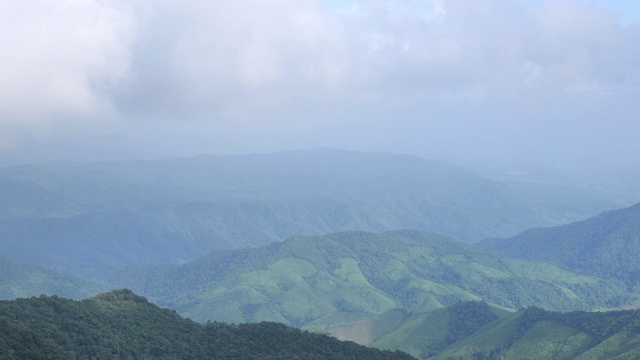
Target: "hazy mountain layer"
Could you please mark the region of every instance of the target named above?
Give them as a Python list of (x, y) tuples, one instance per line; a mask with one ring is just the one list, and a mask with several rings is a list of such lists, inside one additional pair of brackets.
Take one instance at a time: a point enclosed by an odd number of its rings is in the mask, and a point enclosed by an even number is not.
[(348, 342), (342, 342), (328, 336), (310, 333), (273, 323), (242, 325), (231, 325), (216, 323), (201, 325), (182, 318), (174, 312), (148, 303), (145, 298), (136, 295), (127, 290), (117, 290), (78, 302), (53, 296), (0, 302), (0, 358), (9, 360), (26, 359), (34, 360), (47, 359), (244, 359), (412, 359), (409, 355), (399, 352), (382, 351)]
[(104, 277), (124, 266), (140, 261), (157, 262), (182, 262), (196, 258), (215, 250), (257, 246), (299, 235), (317, 235), (339, 231), (358, 230), (378, 232), (401, 229), (415, 229), (455, 236), (467, 241), (475, 241), (492, 236), (509, 236), (535, 226), (562, 224), (589, 216), (604, 210), (621, 206), (619, 194), (578, 187), (502, 182), (490, 180), (449, 164), (411, 156), (318, 149), (277, 153), (265, 155), (204, 156), (146, 161), (95, 163), (57, 163), (0, 168), (0, 255), (87, 277)]
[(476, 247), (448, 237), (409, 231), (382, 233), (348, 232), (316, 237), (298, 237), (259, 248), (215, 253), (183, 265), (137, 265), (117, 274), (110, 280), (115, 286), (131, 288), (164, 306), (174, 308), (186, 315), (200, 321), (213, 320), (236, 322), (276, 321), (299, 326), (329, 315), (341, 312), (379, 314), (397, 308), (420, 312), (454, 304), (461, 300), (482, 300), (512, 308), (519, 308), (534, 305), (557, 310), (587, 309), (616, 306), (637, 300), (637, 295), (629, 294), (621, 283), (575, 273), (544, 263), (502, 258), (485, 252)]
[(61, 296), (76, 299), (80, 299), (94, 295), (98, 292), (106, 289), (106, 285), (81, 279), (65, 274), (28, 264), (17, 262), (5, 257), (0, 257), (0, 299), (14, 299), (20, 297), (28, 297), (43, 294), (51, 295), (55, 294)]
[(512, 238), (500, 239), (490, 239), (483, 241), (478, 245), (495, 250), (505, 255), (518, 258), (546, 261), (563, 267), (598, 276), (612, 277), (624, 282), (632, 290), (638, 292), (640, 287), (640, 203), (628, 208), (607, 212), (587, 220), (557, 227), (532, 229)]

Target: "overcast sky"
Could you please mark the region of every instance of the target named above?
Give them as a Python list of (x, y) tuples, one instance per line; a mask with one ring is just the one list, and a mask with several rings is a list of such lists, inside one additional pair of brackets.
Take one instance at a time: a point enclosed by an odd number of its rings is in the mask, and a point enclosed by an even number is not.
[(40, 1), (0, 1), (0, 164), (60, 159), (97, 160), (257, 152), (322, 147), (415, 154), (426, 158), (541, 162), (554, 164), (638, 162), (640, 154), (640, 1), (487, 0), (423, 1), (243, 1), (155, 1), (80, 0)]

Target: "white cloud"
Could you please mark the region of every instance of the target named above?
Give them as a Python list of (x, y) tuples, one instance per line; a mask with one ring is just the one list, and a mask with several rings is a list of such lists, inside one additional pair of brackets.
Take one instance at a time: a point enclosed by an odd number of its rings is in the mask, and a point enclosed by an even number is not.
[[(149, 0), (113, 2), (98, 0), (64, 0), (45, 2), (0, 2), (0, 124), (22, 124), (19, 132), (31, 128), (85, 125), (85, 130), (104, 119), (117, 119), (103, 126), (105, 131), (146, 133), (153, 126), (169, 134), (177, 128), (194, 128), (193, 132), (288, 130), (356, 125), (372, 121), (386, 121), (393, 127), (389, 114), (401, 113), (415, 123), (433, 121), (434, 116), (455, 108), (455, 116), (478, 119), (477, 113), (458, 110), (483, 104), (485, 119), (501, 112), (500, 103), (522, 104), (526, 109), (547, 107), (549, 103), (572, 107), (576, 96), (588, 93), (590, 99), (607, 102), (614, 92), (628, 94), (638, 92), (640, 61), (640, 26), (622, 26), (614, 14), (591, 2), (554, 0), (534, 1), (491, 0), (487, 1), (349, 1), (339, 7), (320, 1), (276, 0), (201, 1)], [(62, 122), (60, 118), (73, 119), (77, 122)]]
[(100, 88), (116, 83), (126, 76), (130, 59), (129, 47), (133, 36), (133, 21), (130, 10), (127, 6), (94, 1), (36, 1), (5, 1), (0, 3), (0, 58), (0, 123), (36, 125), (58, 115), (87, 115), (109, 106), (109, 99), (101, 95)]

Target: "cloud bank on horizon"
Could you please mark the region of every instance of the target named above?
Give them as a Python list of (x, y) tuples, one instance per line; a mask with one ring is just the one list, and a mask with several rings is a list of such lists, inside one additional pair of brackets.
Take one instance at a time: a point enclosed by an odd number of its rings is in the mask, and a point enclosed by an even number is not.
[(34, 161), (59, 158), (98, 159), (260, 151), (321, 146), (411, 153), (434, 158), (455, 158), (550, 161), (633, 161), (633, 154), (640, 153), (638, 112), (640, 92), (640, 23), (629, 18), (633, 3), (584, 1), (329, 1), (144, 1), (63, 0), (47, 2), (0, 2), (0, 159), (7, 161)]

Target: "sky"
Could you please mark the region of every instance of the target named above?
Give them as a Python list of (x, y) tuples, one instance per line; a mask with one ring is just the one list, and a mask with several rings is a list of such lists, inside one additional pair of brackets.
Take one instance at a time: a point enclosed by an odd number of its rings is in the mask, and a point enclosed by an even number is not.
[(94, 161), (277, 151), (320, 147), (413, 154), (432, 159), (461, 159), (475, 161), (527, 161), (558, 165), (640, 164), (640, 2), (633, 0), (539, 0), (371, 1), (341, 0), (321, 1), (279, 0), (269, 1), (75, 0), (41, 1), (0, 1), (0, 165), (65, 160)]

